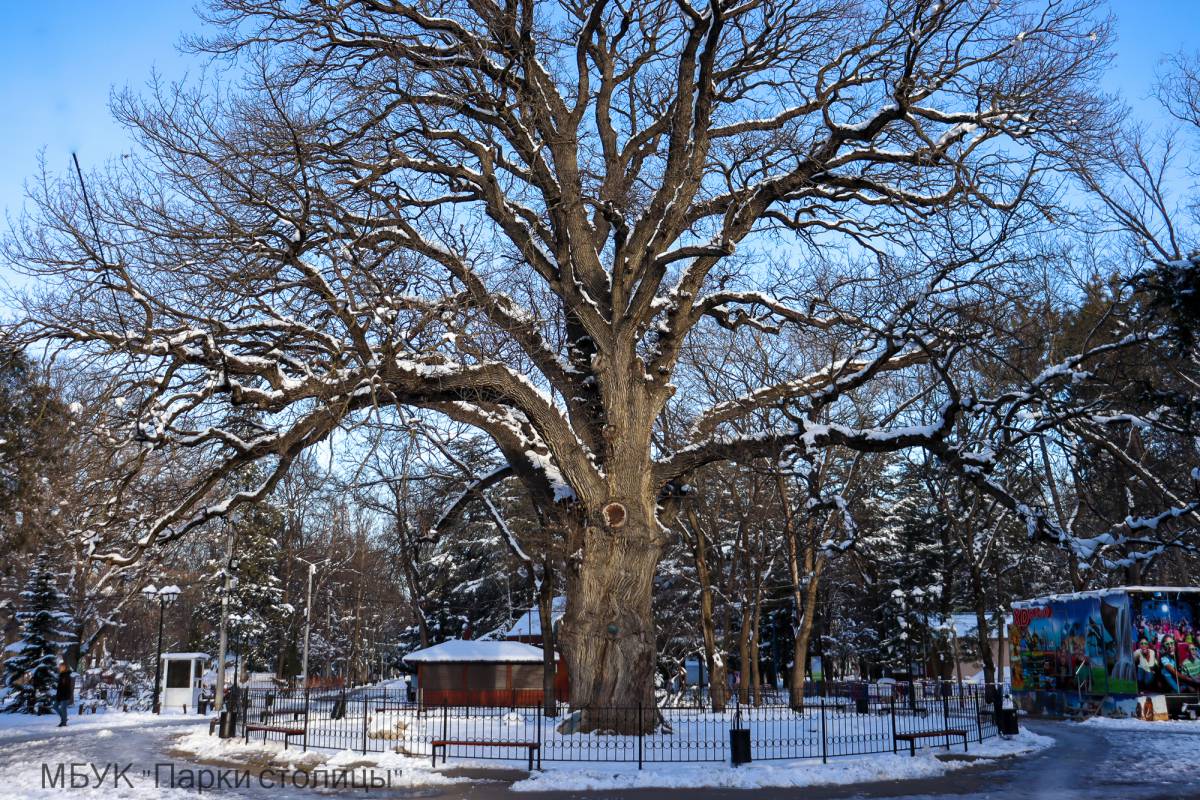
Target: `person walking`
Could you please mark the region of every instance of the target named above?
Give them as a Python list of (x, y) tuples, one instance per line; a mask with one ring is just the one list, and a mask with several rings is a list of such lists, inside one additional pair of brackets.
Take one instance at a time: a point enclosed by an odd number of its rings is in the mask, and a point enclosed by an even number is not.
[(74, 694), (73, 680), (69, 666), (65, 661), (59, 663), (59, 671), (53, 707), (60, 717), (60, 722), (57, 727), (67, 727), (68, 710), (73, 700)]

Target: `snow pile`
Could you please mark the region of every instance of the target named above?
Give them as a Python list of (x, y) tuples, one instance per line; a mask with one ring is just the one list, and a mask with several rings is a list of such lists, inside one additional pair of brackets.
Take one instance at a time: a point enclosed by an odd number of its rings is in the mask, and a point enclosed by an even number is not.
[[(444, 785), (467, 782), (468, 778), (447, 776), (433, 769), (427, 757), (414, 757), (391, 751), (370, 753), (364, 756), (360, 751), (346, 750), (332, 752), (311, 750), (303, 751), (294, 745), (286, 749), (280, 741), (253, 741), (247, 743), (241, 738), (223, 739), (208, 735), (207, 730), (197, 730), (185, 734), (175, 741), (172, 748), (173, 754), (183, 755), (192, 760), (208, 763), (238, 765), (247, 763), (284, 767), (292, 771), (313, 771), (319, 769), (367, 769), (386, 770), (390, 772), (391, 788)], [(460, 762), (451, 767), (456, 768), (463, 766)]]
[(993, 739), (980, 746), (973, 746), (967, 755), (956, 749), (953, 760), (940, 758), (946, 751), (922, 750), (915, 756), (886, 754), (832, 759), (826, 764), (811, 759), (758, 762), (748, 765), (655, 763), (639, 771), (634, 763), (598, 766), (561, 763), (543, 764), (547, 769), (511, 786), (514, 791), (585, 791), (648, 788), (678, 788), (713, 787), (735, 789), (782, 787), (792, 788), (825, 785), (840, 785), (937, 777), (952, 770), (977, 763), (977, 759), (991, 759), (1033, 752), (1052, 746), (1054, 739), (1024, 730), (1020, 735), (1009, 740)]
[(1159, 721), (1150, 721), (1139, 719), (1134, 717), (1120, 718), (1101, 716), (1095, 716), (1077, 724), (1114, 730), (1195, 735), (1200, 734), (1200, 721), (1179, 720)]

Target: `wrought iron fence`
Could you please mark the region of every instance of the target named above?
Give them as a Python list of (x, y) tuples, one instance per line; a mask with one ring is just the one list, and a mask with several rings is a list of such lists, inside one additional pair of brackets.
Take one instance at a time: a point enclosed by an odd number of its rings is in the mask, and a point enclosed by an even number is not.
[(539, 703), (514, 702), (509, 706), (423, 705), (408, 701), (404, 692), (388, 687), (349, 689), (242, 689), (233, 700), (239, 708), (239, 735), (246, 739), (279, 740), (290, 746), (375, 753), (389, 751), (430, 758), (483, 759), (635, 763), (729, 761), (731, 729), (748, 729), (753, 760), (822, 758), (903, 751), (915, 747), (965, 747), (997, 735), (994, 695), (986, 686), (948, 684), (885, 685), (842, 682), (826, 684), (794, 704), (785, 694), (758, 705), (737, 703), (736, 696), (721, 713), (697, 706), (638, 707), (590, 709), (591, 718), (560, 703), (555, 716), (548, 716)]

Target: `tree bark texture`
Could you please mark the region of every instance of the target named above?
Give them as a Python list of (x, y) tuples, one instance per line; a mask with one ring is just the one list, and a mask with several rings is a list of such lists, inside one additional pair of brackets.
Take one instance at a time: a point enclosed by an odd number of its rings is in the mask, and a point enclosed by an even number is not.
[(657, 723), (654, 692), (655, 642), (652, 608), (652, 585), (662, 546), (652, 507), (633, 510), (624, 504), (629, 516), (615, 527), (594, 519), (584, 525), (575, 538), (580, 547), (569, 556), (567, 588), (568, 602), (561, 638), (570, 676), (571, 707), (581, 710), (581, 730), (632, 734), (642, 730), (652, 730)]

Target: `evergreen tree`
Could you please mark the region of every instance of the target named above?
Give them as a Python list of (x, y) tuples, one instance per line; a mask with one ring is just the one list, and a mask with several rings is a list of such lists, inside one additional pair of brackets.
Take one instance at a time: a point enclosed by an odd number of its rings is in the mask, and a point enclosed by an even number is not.
[(21, 638), (5, 648), (8, 655), (4, 665), (4, 686), (8, 691), (3, 711), (10, 712), (45, 714), (50, 712), (56, 683), (56, 651), (69, 640), (74, 623), (66, 599), (56, 585), (49, 556), (43, 551), (38, 556), (31, 567), (25, 588), (20, 594), (21, 608), (15, 616), (21, 627)]
[(231, 564), (226, 564), (224, 554), (218, 554), (207, 562), (205, 582), (208, 588), (197, 612), (208, 625), (200, 644), (210, 652), (216, 652), (225, 586), (226, 571), (230, 569), (232, 578), (228, 602), (230, 648), (240, 651), (248, 667), (273, 668), (288, 617), (294, 612), (293, 607), (284, 602), (284, 590), (279, 575), (279, 533), (283, 519), (280, 511), (268, 502), (242, 508), (229, 520), (234, 530), (234, 557)]

